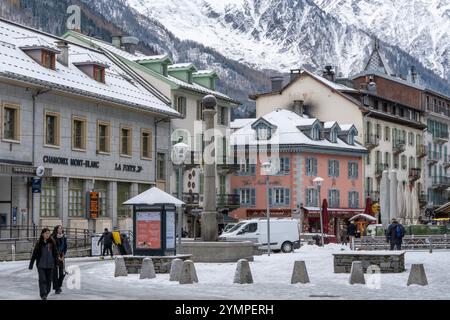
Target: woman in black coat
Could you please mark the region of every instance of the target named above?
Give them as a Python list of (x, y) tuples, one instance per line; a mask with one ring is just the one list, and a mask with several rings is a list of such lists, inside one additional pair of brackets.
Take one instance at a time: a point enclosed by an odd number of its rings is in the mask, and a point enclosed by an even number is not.
[(36, 262), (39, 279), (39, 283), (40, 295), (42, 300), (46, 300), (49, 293), (50, 293), (52, 281), (52, 272), (55, 265), (55, 261), (58, 256), (56, 245), (52, 238), (50, 236), (50, 229), (46, 228), (42, 229), (40, 237), (34, 248), (28, 269), (32, 270), (35, 260)]
[(65, 275), (65, 269), (64, 262), (65, 256), (67, 252), (67, 239), (65, 236), (63, 228), (61, 225), (56, 225), (51, 236), (56, 245), (57, 250), (58, 254), (55, 265), (53, 271), (53, 289), (55, 290), (55, 294), (60, 294), (62, 291), (62, 286)]

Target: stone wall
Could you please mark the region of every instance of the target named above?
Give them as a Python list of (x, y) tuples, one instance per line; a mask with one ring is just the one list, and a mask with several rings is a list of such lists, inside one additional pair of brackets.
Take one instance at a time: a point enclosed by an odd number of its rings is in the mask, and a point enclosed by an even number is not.
[(179, 255), (175, 256), (124, 256), (125, 265), (129, 274), (140, 274), (143, 258), (151, 258), (153, 262), (155, 273), (169, 273), (170, 271), (172, 260), (177, 259), (187, 260), (191, 259), (192, 255)]
[(405, 265), (404, 252), (397, 253), (393, 254), (385, 253), (376, 254), (370, 253), (371, 254), (357, 253), (352, 254), (347, 253), (343, 254), (333, 254), (334, 258), (334, 273), (350, 273), (351, 267), (353, 261), (362, 261), (363, 271), (367, 273), (367, 268), (372, 265), (375, 265), (379, 267), (381, 273), (400, 273), (405, 271)]

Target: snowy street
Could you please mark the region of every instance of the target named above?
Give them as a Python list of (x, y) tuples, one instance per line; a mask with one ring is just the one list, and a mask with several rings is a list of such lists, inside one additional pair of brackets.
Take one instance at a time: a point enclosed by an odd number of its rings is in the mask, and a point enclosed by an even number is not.
[[(333, 274), (333, 252), (341, 252), (341, 245), (328, 245), (324, 248), (313, 246), (305, 246), (290, 254), (277, 253), (270, 256), (255, 256), (255, 261), (250, 263), (254, 284), (246, 285), (233, 284), (233, 278), (236, 267), (235, 263), (212, 264), (200, 263), (195, 264), (199, 280), (198, 284), (184, 285), (169, 281), (169, 274), (157, 274), (157, 279), (139, 280), (139, 275), (135, 274), (124, 277), (114, 278), (114, 264), (112, 260), (99, 261), (94, 258), (78, 259), (68, 259), (67, 267), (78, 265), (81, 271), (81, 289), (68, 289), (65, 281), (62, 295), (49, 294), (49, 300), (77, 299), (193, 299), (215, 300), (224, 299), (242, 300), (249, 299), (273, 299), (278, 300), (317, 299), (450, 299), (450, 280), (448, 268), (450, 264), (450, 251), (435, 251), (431, 254), (427, 251), (406, 252), (406, 272), (399, 274), (380, 274), (381, 284), (379, 289), (366, 285), (348, 285), (349, 274)], [(39, 299), (36, 269), (28, 270), (28, 261), (0, 262), (0, 299)], [(412, 263), (423, 263), (427, 275), (429, 286), (425, 287), (406, 285)], [(305, 260), (311, 284), (290, 284), (294, 260)], [(366, 283), (369, 283), (372, 276), (366, 275)]]

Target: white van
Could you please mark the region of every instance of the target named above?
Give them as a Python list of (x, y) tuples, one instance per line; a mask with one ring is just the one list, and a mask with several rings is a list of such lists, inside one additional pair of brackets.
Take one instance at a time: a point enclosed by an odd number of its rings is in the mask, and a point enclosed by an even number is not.
[[(299, 228), (297, 220), (291, 219), (278, 219), (274, 218), (270, 220), (270, 248), (273, 250), (280, 250), (284, 252), (290, 252), (300, 247), (299, 234)], [(222, 234), (219, 238), (219, 240), (227, 240), (231, 241), (236, 240), (248, 240), (260, 244), (260, 249), (264, 249), (267, 248), (267, 219), (253, 219), (239, 222), (231, 229), (227, 232)]]

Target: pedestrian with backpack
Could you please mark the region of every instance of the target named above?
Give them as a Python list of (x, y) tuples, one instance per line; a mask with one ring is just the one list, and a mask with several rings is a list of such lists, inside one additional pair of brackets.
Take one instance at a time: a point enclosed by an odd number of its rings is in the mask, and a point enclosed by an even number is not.
[(108, 254), (109, 252), (112, 260), (113, 257), (113, 252), (112, 247), (114, 239), (113, 238), (113, 234), (106, 228), (105, 228), (103, 233), (98, 242), (98, 246), (103, 240), (103, 249), (101, 259), (104, 259), (105, 253)]
[(386, 232), (386, 241), (391, 244), (390, 245), (390, 250), (401, 250), (402, 240), (405, 234), (405, 230), (403, 226), (395, 219), (397, 218), (393, 218), (391, 223), (388, 227), (387, 231)]

